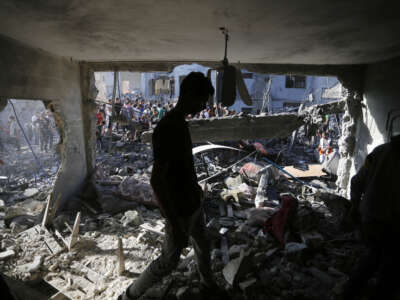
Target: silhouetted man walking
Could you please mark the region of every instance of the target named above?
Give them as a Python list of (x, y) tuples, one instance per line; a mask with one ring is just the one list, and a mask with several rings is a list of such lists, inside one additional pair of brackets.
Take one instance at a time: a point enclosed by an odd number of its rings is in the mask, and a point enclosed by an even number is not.
[(185, 117), (190, 114), (194, 115), (204, 109), (210, 95), (214, 94), (214, 90), (209, 79), (199, 72), (191, 72), (182, 82), (177, 106), (164, 116), (155, 129), (153, 135), (153, 147), (154, 159), (151, 184), (162, 214), (166, 219), (165, 238), (161, 256), (151, 263), (135, 282), (118, 298), (123, 300), (136, 299), (145, 293), (147, 289), (167, 275), (177, 266), (183, 248), (187, 247), (189, 238), (194, 248), (200, 277), (205, 290), (218, 292), (218, 288), (212, 275), (211, 269), (209, 245), (205, 235), (204, 216), (202, 205), (203, 191), (198, 184), (193, 162), (191, 137)]

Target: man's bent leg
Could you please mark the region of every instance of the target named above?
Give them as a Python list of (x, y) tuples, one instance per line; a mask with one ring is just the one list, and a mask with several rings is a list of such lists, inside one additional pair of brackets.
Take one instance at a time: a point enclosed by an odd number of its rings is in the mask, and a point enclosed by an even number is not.
[(210, 247), (208, 240), (206, 236), (204, 220), (204, 214), (203, 209), (199, 209), (192, 215), (190, 220), (189, 231), (191, 238), (191, 242), (193, 246), (195, 253), (196, 257), (197, 267), (202, 283), (208, 287), (215, 287), (216, 285), (211, 269)]
[(172, 270), (176, 268), (181, 254), (182, 248), (177, 242), (176, 238), (173, 233), (171, 227), (167, 222), (166, 229), (166, 235), (161, 255), (147, 267), (145, 271), (141, 273), (138, 279), (128, 287), (127, 292), (127, 297), (134, 299), (138, 298), (143, 295), (146, 291), (165, 276), (169, 274)]

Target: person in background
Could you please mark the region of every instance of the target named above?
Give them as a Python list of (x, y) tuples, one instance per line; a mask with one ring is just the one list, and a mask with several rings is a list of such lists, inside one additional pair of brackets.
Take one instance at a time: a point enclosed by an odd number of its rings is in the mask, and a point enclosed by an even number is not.
[(318, 148), (319, 158), (319, 162), (322, 163), (324, 162), (326, 158), (333, 150), (331, 146), (331, 141), (328, 137), (328, 133), (326, 132), (322, 132), (322, 134)]
[[(116, 117), (117, 121), (118, 119), (119, 114), (120, 115), (122, 107), (122, 104), (120, 98), (116, 98), (115, 101), (114, 105), (114, 109)], [(115, 128), (118, 133), (119, 127), (119, 123), (118, 121), (116, 122), (115, 127)]]
[(9, 127), (8, 133), (9, 131), (9, 142), (14, 145), (17, 151), (20, 151), (21, 148), (20, 143), (20, 131), (16, 120), (14, 116), (10, 116), (9, 118), (8, 129)]
[(48, 150), (49, 142), (49, 136), (48, 138), (49, 132), (50, 120), (49, 120), (45, 111), (44, 110), (40, 116), (39, 121), (40, 142), (40, 151), (45, 152), (49, 151)]
[(157, 106), (158, 112), (158, 120), (161, 120), (164, 116), (166, 112), (166, 111), (164, 107), (160, 102)]
[(54, 118), (53, 118), (50, 110), (47, 110), (46, 112), (46, 116), (49, 121), (48, 132), (48, 151), (52, 150), (53, 149), (54, 133), (55, 127)]
[(39, 124), (40, 112), (37, 111), (32, 117), (31, 119), (32, 123), (33, 135), (33, 144), (35, 145), (39, 145), (40, 139)]
[(5, 152), (6, 150), (5, 146), (6, 138), (6, 130), (1, 120), (0, 121), (0, 152)]
[(33, 126), (31, 122), (26, 122), (25, 125), (25, 130), (28, 141), (31, 143), (33, 138)]
[(156, 106), (154, 106), (152, 111), (152, 115), (150, 116), (149, 123), (149, 127), (150, 129), (154, 129), (157, 125), (160, 119), (159, 118), (159, 112)]

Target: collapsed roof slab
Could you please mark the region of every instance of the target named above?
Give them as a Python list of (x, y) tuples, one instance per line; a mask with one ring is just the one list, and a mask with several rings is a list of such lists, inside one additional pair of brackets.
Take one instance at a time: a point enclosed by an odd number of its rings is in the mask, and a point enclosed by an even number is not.
[[(271, 138), (286, 137), (292, 133), (295, 130), (304, 124), (303, 117), (296, 114), (277, 114), (275, 115), (259, 115), (255, 116), (251, 115), (233, 116), (216, 118), (193, 120), (188, 121), (193, 144), (194, 143), (207, 142), (207, 141), (216, 142), (246, 139)], [(142, 139), (145, 142), (151, 142), (152, 131), (143, 132)]]

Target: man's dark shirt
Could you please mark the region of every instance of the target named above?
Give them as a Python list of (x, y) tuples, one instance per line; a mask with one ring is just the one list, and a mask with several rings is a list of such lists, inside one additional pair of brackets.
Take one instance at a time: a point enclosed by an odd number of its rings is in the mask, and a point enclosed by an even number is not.
[(199, 208), (201, 200), (201, 189), (197, 182), (197, 178), (194, 167), (192, 152), (192, 144), (187, 122), (181, 112), (172, 109), (169, 113), (162, 118), (155, 129), (152, 137), (154, 161), (151, 179), (151, 184), (156, 195), (162, 211), (167, 218), (184, 217), (192, 215), (195, 210)]
[(376, 147), (367, 157), (363, 166), (351, 180), (351, 198), (354, 206), (359, 207), (361, 215), (362, 222), (378, 222), (390, 225), (400, 224), (400, 192), (399, 194), (400, 182), (399, 177), (397, 173), (400, 169), (400, 135), (393, 138), (391, 142)]

